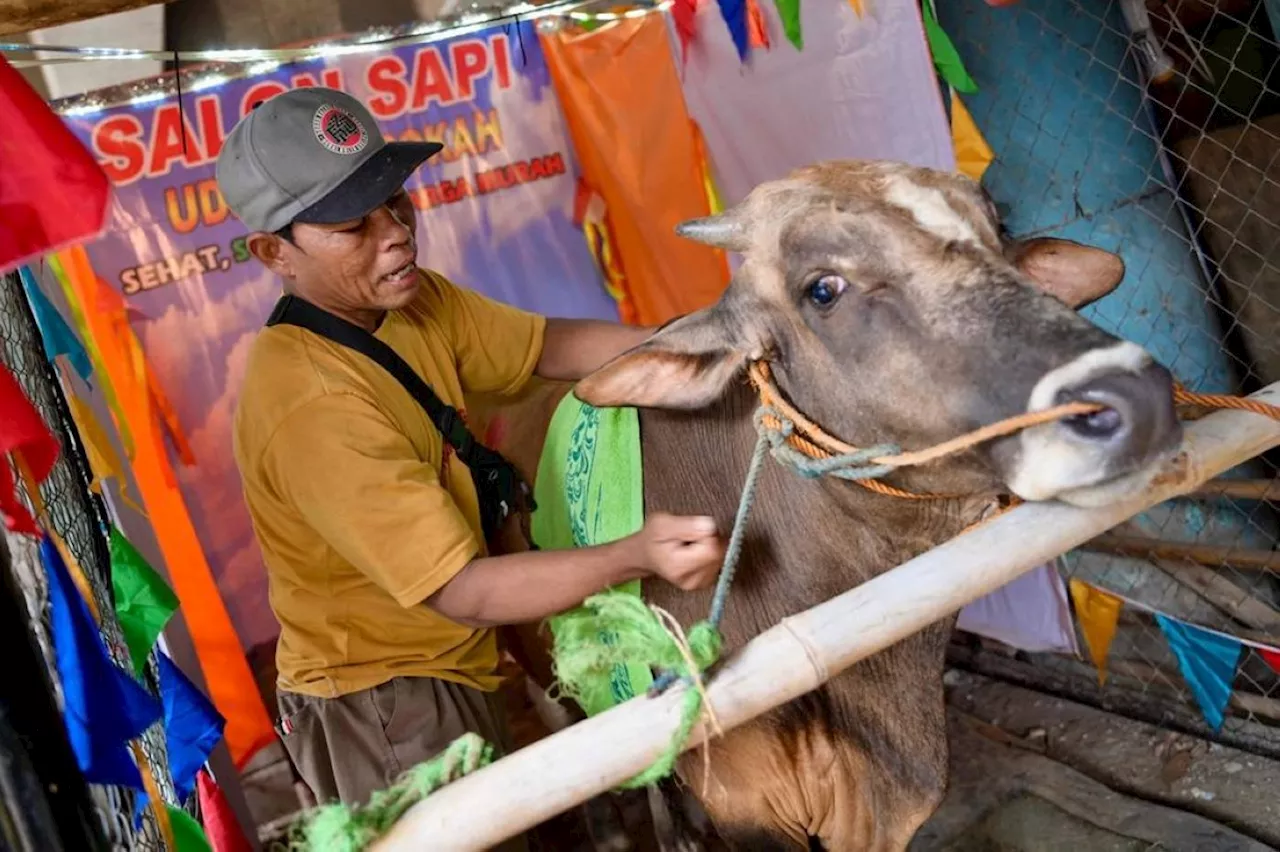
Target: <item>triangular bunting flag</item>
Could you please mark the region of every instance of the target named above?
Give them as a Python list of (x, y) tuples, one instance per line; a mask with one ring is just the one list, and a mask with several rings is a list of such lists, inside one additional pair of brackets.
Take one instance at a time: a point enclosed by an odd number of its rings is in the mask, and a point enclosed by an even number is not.
[(252, 848), (235, 814), (223, 793), (207, 770), (201, 770), (198, 776), (198, 795), (199, 805), (206, 832), (216, 852), (252, 852)]
[(203, 828), (184, 810), (168, 805), (167, 809), (172, 830), (174, 843), (174, 852), (214, 852)]
[(951, 92), (951, 128), (957, 171), (976, 181), (980, 181), (993, 160), (995, 155), (954, 88)]
[(64, 721), (77, 762), (88, 782), (142, 789), (142, 780), (137, 766), (130, 757), (128, 744), (162, 716), (160, 704), (136, 682), (110, 660), (98, 628), (50, 538), (45, 536), (40, 545), (41, 556), (48, 576), (51, 631), (58, 675), (64, 698)]
[(687, 61), (688, 46), (692, 41), (696, 32), (697, 0), (674, 0), (671, 10), (672, 19), (681, 45), (681, 61), (683, 66)]
[(749, 45), (752, 48), (770, 49), (770, 43), (763, 13), (757, 0), (746, 0), (748, 25)]
[(1070, 593), (1074, 603), (1078, 620), (1087, 646), (1098, 673), (1099, 685), (1105, 684), (1107, 673), (1107, 661), (1109, 649), (1115, 635), (1122, 604), (1121, 600), (1099, 589), (1072, 577), (1069, 582)]
[(179, 605), (177, 597), (165, 582), (117, 528), (113, 527), (110, 534), (112, 581), (116, 604), (116, 613), (136, 672), (141, 673), (160, 633)]
[(797, 50), (803, 50), (803, 37), (801, 28), (800, 9), (800, 0), (775, 0), (775, 4), (787, 38)]
[(42, 338), (46, 356), (50, 362), (54, 363), (58, 355), (66, 355), (76, 371), (85, 382), (89, 382), (92, 375), (92, 365), (87, 352), (82, 343), (44, 293), (29, 267), (22, 266), (19, 272), (26, 296), (36, 320)]
[(922, 0), (923, 21), (929, 47), (936, 68), (940, 76), (950, 87), (964, 94), (972, 94), (978, 92), (978, 86), (967, 72), (956, 48), (937, 20), (931, 0)]
[(71, 415), (87, 457), (93, 478), (89, 484), (90, 491), (101, 494), (103, 480), (113, 478), (117, 481), (122, 502), (141, 516), (146, 517), (146, 513), (130, 494), (124, 466), (111, 441), (106, 430), (90, 405), (72, 391), (67, 391), (66, 398)]
[(5, 366), (0, 365), (0, 409), (5, 415), (0, 421), (0, 453), (20, 452), (37, 484), (42, 483), (49, 474), (59, 454), (59, 445), (33, 404), (26, 396), (17, 381)]
[(23, 392), (17, 381), (4, 365), (0, 364), (0, 427), (0, 513), (8, 530), (34, 536), (40, 534), (30, 513), (17, 496), (13, 473), (7, 454), (21, 454), (21, 461), (37, 485), (47, 477), (59, 452), (59, 445), (33, 405)]
[(1273, 670), (1280, 674), (1280, 650), (1265, 648), (1255, 648), (1263, 659)]
[(51, 250), (93, 238), (105, 228), (111, 187), (107, 176), (88, 149), (13, 66), (0, 57), (0, 111), (5, 117), (4, 133), (0, 133), (0, 215), (6, 225), (0, 229), (0, 271), (7, 271)]
[(749, 38), (746, 0), (716, 0), (721, 15), (729, 29), (741, 61), (745, 61), (749, 51)]
[(1220, 729), (1224, 721), (1226, 707), (1229, 701), (1236, 668), (1243, 646), (1239, 640), (1203, 629), (1171, 618), (1160, 613), (1155, 613), (1158, 623), (1178, 661), (1180, 669), (1207, 722), (1215, 732)]
[(169, 767), (178, 801), (184, 803), (195, 789), (197, 775), (222, 737), (226, 722), (210, 701), (186, 676), (166, 654), (157, 653), (161, 698), (164, 708), (164, 726)]

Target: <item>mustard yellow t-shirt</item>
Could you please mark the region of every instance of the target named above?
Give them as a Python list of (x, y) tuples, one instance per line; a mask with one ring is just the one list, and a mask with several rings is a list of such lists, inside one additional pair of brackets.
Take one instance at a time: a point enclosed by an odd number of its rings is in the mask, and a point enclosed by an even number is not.
[[(496, 688), (497, 647), (494, 632), (458, 625), (423, 604), (484, 549), (476, 492), (468, 468), (458, 460), (420, 406), (392, 376), (366, 357), (294, 325), (264, 328), (253, 344), (235, 418), (234, 449), (246, 500), (267, 569), (271, 604), (282, 628), (277, 651), (278, 687), (288, 691), (330, 698), (377, 685), (397, 676), (432, 676), (484, 689)], [(410, 364), (444, 401), (463, 411), (465, 393), (515, 393), (528, 381), (541, 353), (545, 320), (456, 286), (435, 273), (424, 271), (421, 292), (410, 307), (388, 314), (375, 334)]]

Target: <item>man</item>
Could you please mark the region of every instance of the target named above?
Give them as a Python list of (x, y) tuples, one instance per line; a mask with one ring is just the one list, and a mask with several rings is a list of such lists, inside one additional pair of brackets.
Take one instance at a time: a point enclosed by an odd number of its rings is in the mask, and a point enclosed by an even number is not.
[[(502, 713), (493, 698), (499, 654), (493, 627), (535, 621), (576, 605), (593, 593), (634, 577), (659, 577), (688, 590), (711, 584), (723, 550), (710, 518), (653, 517), (637, 535), (606, 546), (561, 552), (487, 553), (474, 478), (412, 394), (369, 356), (297, 325), (275, 324), (261, 331), (250, 354), (234, 424), (235, 454), (248, 507), (268, 571), (272, 607), (282, 625), (277, 654), (281, 737), (295, 765), (319, 801), (361, 802), (466, 731), (478, 732), (500, 749), (508, 745)], [(415, 214), (403, 184), (439, 143), (385, 143), (372, 116), (352, 97), (331, 89), (305, 87), (261, 103), (233, 129), (217, 161), (217, 180), (228, 205), (251, 231), (247, 244), (254, 256), (281, 279), (286, 293), (388, 344), (443, 401), (461, 410), (465, 392), (512, 394), (532, 376), (576, 381), (643, 340), (649, 331), (609, 323), (547, 319), (499, 304), (416, 267)]]

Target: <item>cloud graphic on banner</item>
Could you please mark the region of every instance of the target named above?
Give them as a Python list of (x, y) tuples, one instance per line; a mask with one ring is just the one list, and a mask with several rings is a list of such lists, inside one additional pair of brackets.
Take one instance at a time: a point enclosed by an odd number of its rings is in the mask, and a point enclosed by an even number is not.
[[(180, 288), (181, 298), (170, 303), (159, 315), (137, 323), (135, 328), (165, 387), (176, 387), (198, 378), (211, 388), (221, 390), (225, 381), (226, 358), (231, 348), (246, 331), (260, 328), (281, 288), (279, 281), (264, 268), (259, 273), (238, 284), (222, 300), (215, 300), (209, 294), (218, 292), (213, 279), (201, 277), (188, 284), (180, 283), (171, 286)], [(181, 403), (175, 398), (180, 418), (188, 415)]]

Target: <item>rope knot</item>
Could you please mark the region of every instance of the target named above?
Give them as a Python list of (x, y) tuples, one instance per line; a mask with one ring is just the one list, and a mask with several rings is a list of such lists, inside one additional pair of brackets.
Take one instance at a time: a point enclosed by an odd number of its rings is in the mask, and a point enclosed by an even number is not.
[(793, 438), (796, 434), (796, 423), (772, 405), (762, 404), (755, 413), (754, 422), (760, 438), (768, 443), (773, 458), (803, 478), (814, 479), (829, 475), (852, 481), (881, 478), (891, 472), (895, 467), (887, 464), (872, 464), (872, 462), (901, 454), (901, 448), (893, 444), (881, 444), (841, 454), (832, 455), (819, 451), (806, 453), (796, 448)]
[(699, 671), (704, 671), (710, 666), (719, 660), (723, 645), (723, 637), (717, 628), (708, 621), (699, 621), (688, 632), (688, 645), (691, 656)]

